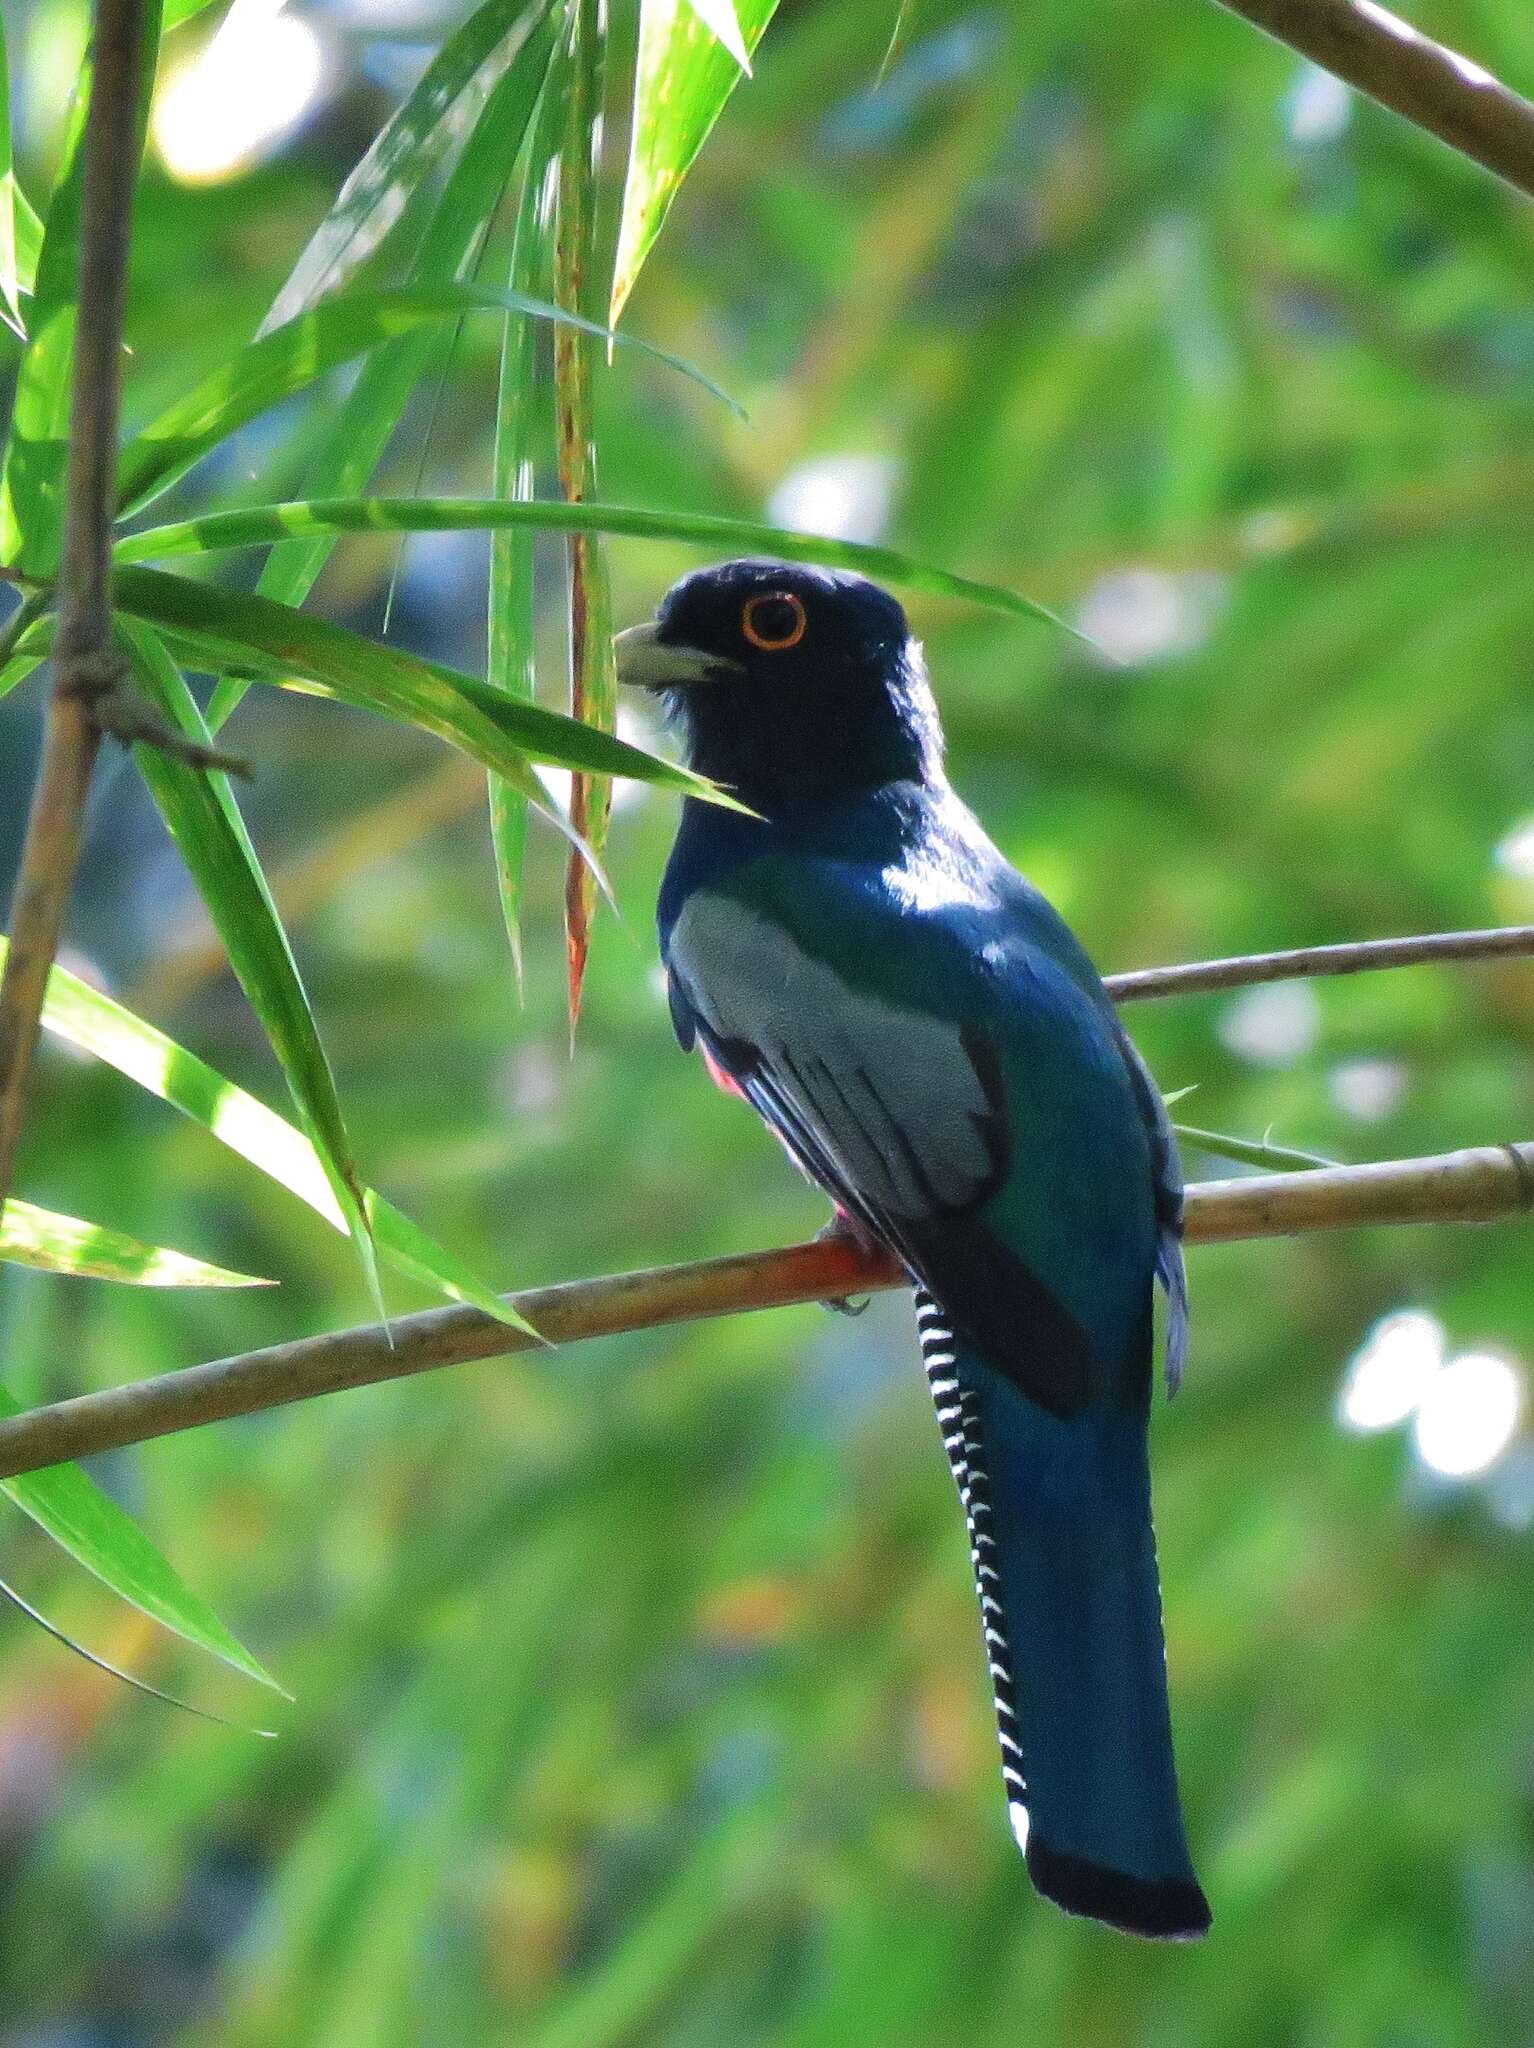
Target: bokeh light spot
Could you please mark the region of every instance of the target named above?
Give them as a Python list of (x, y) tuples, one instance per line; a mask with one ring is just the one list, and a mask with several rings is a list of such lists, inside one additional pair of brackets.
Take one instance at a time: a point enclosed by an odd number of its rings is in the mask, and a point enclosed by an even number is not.
[(1233, 1000), (1224, 1011), (1217, 1026), (1219, 1038), (1229, 1050), (1253, 1064), (1278, 1068), (1290, 1065), (1312, 1049), (1320, 1032), (1320, 1007), (1314, 992), (1303, 982), (1288, 982), (1253, 988)]
[(1403, 1423), (1417, 1408), (1443, 1367), (1446, 1334), (1437, 1318), (1423, 1310), (1393, 1312), (1374, 1325), (1349, 1364), (1338, 1398), (1338, 1416), (1345, 1427), (1364, 1434)]
[(866, 543), (879, 540), (887, 530), (894, 479), (894, 465), (880, 456), (847, 454), (807, 462), (786, 473), (773, 491), (767, 505), (767, 517), (775, 525)]
[(318, 92), (325, 72), (324, 51), (314, 28), (284, 12), (285, 0), (236, 0), (218, 30), (196, 55), (170, 71), (158, 93), (152, 116), (152, 135), (169, 175), (187, 184), (215, 183), (233, 176), (269, 154), (295, 125)]
[(1421, 1462), (1442, 1477), (1469, 1479), (1489, 1470), (1511, 1443), (1517, 1428), (1523, 1401), (1522, 1375), (1514, 1365), (1496, 1354), (1475, 1352), (1455, 1357), (1430, 1379), (1418, 1406), (1414, 1434), (1415, 1449)]

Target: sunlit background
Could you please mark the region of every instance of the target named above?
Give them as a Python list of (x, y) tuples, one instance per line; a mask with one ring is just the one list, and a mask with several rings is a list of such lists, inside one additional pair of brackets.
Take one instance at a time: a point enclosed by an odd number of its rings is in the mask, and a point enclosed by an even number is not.
[[(112, 1457), (98, 1473), (298, 1697), (274, 1708), (152, 1633), (12, 1518), (0, 1570), (96, 1648), (280, 1739), (268, 1744), (141, 1701), (0, 1616), (2, 2048), (423, 2048), (423, 2043), (1144, 2044), (1144, 2048), (1527, 2048), (1534, 2005), (1534, 1239), (1514, 1225), (1346, 1233), (1194, 1252), (1194, 1350), (1184, 1395), (1153, 1424), (1160, 1549), (1188, 1818), (1216, 1927), (1200, 1950), (1155, 1953), (1061, 1918), (1033, 1897), (1006, 1830), (962, 1533), (901, 1301), (849, 1322), (803, 1309), (355, 1393)], [(784, 3), (645, 271), (626, 321), (700, 363), (748, 407), (748, 425), (657, 366), (620, 357), (601, 380), (603, 494), (882, 540), (1038, 595), (1098, 645), (932, 601), (912, 604), (948, 724), (953, 775), (1008, 852), (1061, 904), (1103, 967), (1534, 917), (1533, 243), (1528, 205), (1202, 0)], [(622, 787), (584, 1022), (572, 1057), (561, 1009), (560, 848), (535, 834), (520, 1003), (494, 897), (478, 770), (339, 706), (258, 693), (230, 731), (258, 772), (244, 803), (290, 922), (368, 1176), (500, 1284), (519, 1285), (788, 1241), (822, 1220), (773, 1147), (673, 1047), (648, 924), (673, 801)], [(166, 39), (136, 251), (129, 411), (142, 418), (256, 327), (335, 191), (461, 6), (232, 0)], [(23, 1192), (283, 1283), (259, 1296), (157, 1298), (3, 1269), (4, 1383), (21, 1399), (65, 1394), (370, 1316), (346, 1244), (126, 1082), (54, 1050), (42, 1064)], [(1534, 968), (1510, 963), (1283, 985), (1136, 1008), (1128, 1021), (1166, 1089), (1194, 1086), (1190, 1121), (1353, 1161), (1529, 1137), (1534, 1121)], [(132, 774), (115, 755), (100, 770), (69, 961), (273, 1103), (281, 1085)], [(315, 595), (327, 613), (475, 667), (484, 660), (484, 537), (344, 542)], [(379, 487), (486, 491), (498, 336), (469, 321), (406, 412)], [(45, 193), (84, 30), (75, 0), (6, 4), (19, 174)], [(177, 502), (296, 495), (326, 402), (259, 420)], [(1534, 51), (1518, 0), (1412, 12), (1530, 91)], [(36, 686), (0, 704), (0, 880), (14, 863), (40, 712)], [(627, 541), (611, 547), (619, 621), (645, 616), (688, 552)], [(563, 691), (557, 553), (541, 582), (545, 690)], [(1190, 1153), (1192, 1178), (1243, 1170)]]

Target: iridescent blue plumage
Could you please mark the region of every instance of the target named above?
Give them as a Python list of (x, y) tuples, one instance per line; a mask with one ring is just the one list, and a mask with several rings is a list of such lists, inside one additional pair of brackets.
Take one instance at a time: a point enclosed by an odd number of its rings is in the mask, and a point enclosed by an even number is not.
[(733, 787), (759, 818), (688, 802), (661, 894), (658, 919), (678, 1034), (742, 1092), (857, 1230), (894, 1250), (918, 1284), (918, 1322), (940, 1424), (967, 1514), (1014, 1824), (1038, 1888), (1062, 1905), (1143, 1934), (1197, 1935), (1209, 1922), (1184, 1839), (1172, 1753), (1145, 1446), (1152, 1373), (1152, 1281), (1159, 1270), (1171, 1298), (1167, 1371), (1174, 1382), (1185, 1346), (1177, 1160), (1162, 1106), (1085, 954), (1052, 908), (1002, 857), (949, 787), (921, 660), (894, 599), (859, 579), (749, 561), (690, 578), (669, 595), (656, 625), (622, 637), (623, 673), (669, 695), (694, 765)]

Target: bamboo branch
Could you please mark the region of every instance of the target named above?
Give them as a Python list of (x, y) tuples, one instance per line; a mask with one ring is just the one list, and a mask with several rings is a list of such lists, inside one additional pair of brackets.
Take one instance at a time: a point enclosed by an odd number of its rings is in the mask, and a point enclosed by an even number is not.
[[(378, 1324), (290, 1342), (46, 1406), (0, 1422), (0, 1477), (348, 1388), (537, 1348), (537, 1341), (473, 1308), (452, 1306), (398, 1318), (386, 1330)], [(1365, 1224), (1483, 1221), (1534, 1209), (1534, 1143), (1460, 1151), (1426, 1158), (1201, 1184), (1188, 1190), (1187, 1236), (1195, 1242), (1227, 1241)], [(907, 1279), (894, 1263), (835, 1240), (571, 1283), (508, 1297), (550, 1345), (729, 1314), (900, 1287)]]
[(1286, 979), (1320, 977), (1445, 961), (1534, 955), (1534, 925), (1520, 925), (1319, 946), (1134, 971), (1107, 977), (1105, 985), (1117, 1003), (1246, 986)]
[(95, 706), (116, 680), (110, 609), (111, 546), (120, 410), (120, 363), (138, 147), (138, 111), (143, 55), (143, 0), (98, 0), (93, 45), (93, 79), (85, 134), (78, 290), (64, 547), (60, 573), (56, 669), (38, 777), (12, 906), (11, 941), (0, 988), (0, 1217), (13, 1184), (28, 1079), (48, 976), (57, 950), (80, 851), (87, 789), (100, 738)]
[(1479, 65), (1427, 37), (1373, 0), (1220, 0), (1225, 7), (1525, 192), (1534, 196), (1534, 105), (1502, 84)]

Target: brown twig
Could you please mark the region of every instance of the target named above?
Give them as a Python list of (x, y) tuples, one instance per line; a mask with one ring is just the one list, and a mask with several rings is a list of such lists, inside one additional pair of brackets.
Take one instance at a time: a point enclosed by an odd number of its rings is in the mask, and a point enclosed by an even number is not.
[(1314, 978), (1445, 961), (1534, 956), (1534, 925), (1519, 925), (1318, 946), (1134, 971), (1108, 976), (1105, 984), (1116, 1003), (1240, 987), (1293, 978)]
[(1527, 193), (1534, 196), (1534, 105), (1502, 84), (1479, 65), (1427, 37), (1373, 0), (1221, 0), (1222, 5)]
[[(43, 1407), (0, 1422), (0, 1477), (340, 1390), (539, 1347), (535, 1340), (471, 1307), (451, 1307), (397, 1318), (387, 1331), (377, 1324), (295, 1341)], [(1188, 1192), (1187, 1236), (1197, 1243), (1261, 1237), (1363, 1224), (1484, 1221), (1534, 1208), (1533, 1143), (1462, 1151), (1426, 1158), (1201, 1184)], [(550, 1344), (902, 1286), (906, 1278), (893, 1263), (831, 1238), (771, 1251), (572, 1283), (508, 1297)]]
[(86, 794), (100, 736), (95, 704), (114, 687), (118, 671), (111, 639), (110, 576), (120, 403), (120, 361), (137, 153), (144, 24), (141, 0), (98, 0), (93, 45), (92, 88), (85, 135), (78, 294), (64, 546), (60, 575), (56, 670), (39, 773), (12, 906), (11, 942), (0, 987), (0, 1216), (13, 1183), (27, 1084), (44, 995), (79, 857)]

